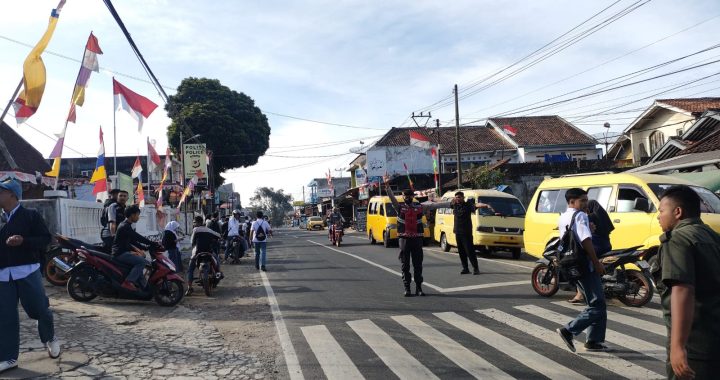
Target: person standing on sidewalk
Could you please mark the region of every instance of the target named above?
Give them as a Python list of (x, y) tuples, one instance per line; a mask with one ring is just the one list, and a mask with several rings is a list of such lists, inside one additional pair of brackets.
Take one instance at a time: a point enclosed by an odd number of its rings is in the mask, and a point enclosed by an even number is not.
[(604, 344), (607, 320), (607, 309), (601, 279), (605, 272), (603, 266), (597, 258), (592, 242), (592, 235), (588, 216), (583, 210), (587, 209), (588, 198), (585, 190), (578, 188), (571, 188), (566, 191), (565, 196), (567, 203), (567, 210), (560, 216), (558, 227), (562, 233), (575, 233), (575, 240), (578, 244), (578, 266), (582, 276), (575, 283), (587, 302), (587, 307), (578, 316), (563, 327), (556, 330), (569, 349), (575, 353), (573, 338), (588, 329), (587, 338), (585, 345), (586, 351), (606, 351)]
[(182, 239), (177, 235), (177, 230), (180, 226), (177, 221), (169, 221), (165, 227), (161, 243), (166, 250), (170, 259), (174, 264), (178, 273), (183, 271), (182, 259), (181, 254), (177, 245), (178, 241)]
[(472, 218), (477, 208), (489, 208), (489, 205), (482, 203), (476, 203), (472, 200), (465, 200), (463, 191), (458, 191), (451, 202), (454, 218), (454, 224), (453, 231), (456, 237), (458, 250), (462, 267), (460, 274), (469, 274), (468, 259), (473, 268), (473, 275), (480, 275), (477, 258), (473, 241)]
[(664, 233), (660, 237), (661, 244), (659, 254), (661, 273), (661, 303), (668, 334), (667, 354), (667, 374), (669, 379), (706, 379), (717, 378), (720, 373), (720, 295), (720, 236), (701, 220), (701, 199), (693, 189), (685, 185), (671, 186), (662, 194), (658, 210), (658, 220)]
[(255, 268), (266, 272), (266, 265), (267, 237), (272, 235), (272, 229), (270, 225), (263, 217), (263, 213), (259, 210), (256, 215), (257, 219), (253, 223), (251, 229), (252, 241), (255, 248)]
[(15, 179), (9, 179), (0, 183), (0, 208), (2, 208), (2, 226), (0, 226), (0, 373), (18, 366), (20, 325), (18, 311), (18, 299), (29, 318), (36, 319), (40, 338), (51, 358), (58, 358), (61, 353), (60, 344), (55, 335), (53, 315), (49, 307), (49, 301), (45, 293), (40, 272), (39, 258), (44, 252), (45, 247), (50, 243), (51, 236), (42, 217), (37, 211), (24, 208), (19, 202), (22, 198), (22, 187), (20, 182)]

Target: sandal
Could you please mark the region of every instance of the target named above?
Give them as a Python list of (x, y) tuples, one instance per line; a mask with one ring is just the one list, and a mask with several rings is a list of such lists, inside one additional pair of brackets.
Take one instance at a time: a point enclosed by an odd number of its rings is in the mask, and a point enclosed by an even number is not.
[(566, 301), (570, 303), (573, 304), (585, 304), (585, 300), (582, 298), (573, 298)]

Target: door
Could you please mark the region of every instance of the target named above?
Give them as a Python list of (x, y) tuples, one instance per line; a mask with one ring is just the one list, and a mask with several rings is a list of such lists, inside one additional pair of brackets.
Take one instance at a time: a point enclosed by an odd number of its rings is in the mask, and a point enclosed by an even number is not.
[(635, 200), (639, 198), (644, 198), (652, 205), (645, 191), (636, 185), (620, 184), (617, 188), (615, 200), (611, 201), (607, 211), (615, 228), (610, 236), (612, 247), (614, 249), (621, 249), (644, 244), (649, 235), (653, 214), (645, 211), (634, 209)]

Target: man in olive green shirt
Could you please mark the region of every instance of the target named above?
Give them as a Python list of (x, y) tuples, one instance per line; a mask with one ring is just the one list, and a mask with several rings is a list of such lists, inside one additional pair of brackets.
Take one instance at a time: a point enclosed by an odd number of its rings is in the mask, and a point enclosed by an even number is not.
[(720, 377), (720, 236), (700, 220), (701, 199), (693, 189), (687, 186), (680, 185), (668, 188), (661, 197), (658, 218), (664, 233), (660, 238), (661, 244), (659, 253), (662, 272), (661, 291), (662, 305), (669, 341), (667, 346), (668, 354), (667, 374), (669, 379), (710, 379)]

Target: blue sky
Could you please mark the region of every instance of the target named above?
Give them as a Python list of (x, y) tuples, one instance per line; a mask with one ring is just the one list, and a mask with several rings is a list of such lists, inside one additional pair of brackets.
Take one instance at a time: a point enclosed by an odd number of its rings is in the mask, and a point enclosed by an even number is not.
[[(327, 171), (346, 167), (352, 154), (312, 164), (322, 159), (307, 156), (340, 154), (405, 121), (409, 114), (450, 94), (453, 83), (467, 84), (511, 63), (548, 42), (614, 2), (608, 1), (302, 1), (208, 1), (122, 0), (114, 3), (145, 57), (169, 93), (187, 76), (216, 78), (229, 87), (250, 95), (262, 110), (306, 118), (376, 129), (342, 128), (268, 115), (272, 130), (269, 153), (293, 150), (293, 146), (354, 139), (351, 143), (286, 152), (294, 158), (263, 157), (255, 167), (235, 169), (225, 175), (241, 193), (245, 204), (256, 186), (282, 188), (299, 198), (302, 186)], [(720, 2), (709, 0), (654, 0), (613, 24), (521, 74), (460, 102), (461, 122), (468, 122), (512, 109), (705, 48), (716, 43), (720, 29)], [(161, 100), (149, 83), (120, 75), (147, 78), (103, 4), (96, 0), (68, 0), (48, 50), (79, 60), (89, 31), (94, 31), (105, 54), (99, 57), (101, 67), (117, 72), (117, 80), (162, 105)], [(5, 103), (21, 76), (21, 65), (30, 48), (7, 40), (34, 44), (44, 31), (50, 10), (57, 4), (56, 0), (4, 2), (0, 16), (0, 97)], [(106, 133), (106, 149), (111, 156), (112, 100), (111, 73), (104, 71), (91, 77), (85, 106), (78, 110), (78, 123), (68, 128), (65, 156), (94, 156), (97, 151), (97, 128), (101, 124)], [(45, 53), (48, 81), (43, 104), (28, 124), (50, 135), (60, 132), (79, 63)], [(704, 68), (546, 110), (568, 118), (654, 93), (653, 89), (718, 72), (718, 63)], [(129, 116), (118, 113), (118, 153), (144, 153), (145, 135), (156, 141), (159, 151), (166, 149), (165, 131), (169, 121), (160, 109), (147, 120), (142, 136), (137, 133)], [(704, 20), (708, 22), (598, 68), (513, 101), (508, 100), (631, 51)], [(576, 124), (590, 133), (602, 132), (604, 120), (611, 122), (613, 131), (621, 131), (637, 114), (629, 113), (588, 118)], [(661, 97), (718, 96), (717, 76)], [(22, 124), (17, 130), (45, 156), (51, 151), (55, 141)], [(720, 54), (715, 50), (655, 73), (676, 69)], [(453, 122), (452, 106), (432, 112), (445, 123)], [(647, 107), (652, 100), (644, 100), (623, 109)], [(622, 0), (606, 14), (634, 2)], [(13, 117), (4, 120), (14, 126)]]

